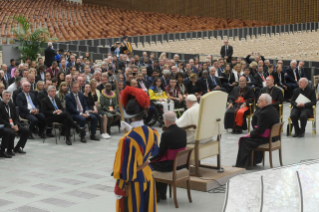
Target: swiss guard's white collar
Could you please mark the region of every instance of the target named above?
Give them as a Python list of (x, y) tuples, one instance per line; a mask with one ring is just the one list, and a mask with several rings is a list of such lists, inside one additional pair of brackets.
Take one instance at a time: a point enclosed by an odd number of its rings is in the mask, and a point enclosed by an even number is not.
[(138, 120), (140, 121), (135, 121), (131, 123), (131, 126), (134, 128), (139, 127), (144, 125), (144, 124), (143, 120)]

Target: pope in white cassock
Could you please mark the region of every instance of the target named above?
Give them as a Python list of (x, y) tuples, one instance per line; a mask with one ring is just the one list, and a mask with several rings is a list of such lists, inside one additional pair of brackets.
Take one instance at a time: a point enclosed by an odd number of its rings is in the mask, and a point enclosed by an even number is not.
[[(190, 125), (196, 125), (198, 124), (199, 108), (200, 108), (195, 95), (191, 94), (186, 97), (186, 104), (187, 108), (188, 108), (176, 122), (176, 125), (182, 128)], [(195, 141), (195, 129), (191, 128), (193, 129), (188, 129), (186, 130), (187, 134), (187, 143), (194, 143)]]

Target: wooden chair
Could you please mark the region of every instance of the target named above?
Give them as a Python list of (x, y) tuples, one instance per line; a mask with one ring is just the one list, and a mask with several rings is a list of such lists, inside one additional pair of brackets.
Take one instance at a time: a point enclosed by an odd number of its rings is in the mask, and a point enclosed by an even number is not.
[[(173, 170), (172, 172), (164, 172), (154, 171), (153, 173), (155, 181), (158, 182), (165, 183), (169, 185), (169, 195), (171, 199), (171, 187), (173, 187), (174, 199), (174, 203), (176, 208), (178, 208), (177, 195), (176, 189), (177, 185), (178, 184), (182, 182), (186, 182), (187, 187), (187, 191), (189, 202), (192, 202), (190, 190), (190, 158), (193, 148), (188, 149), (181, 151), (179, 151), (175, 157), (174, 161)], [(186, 168), (181, 169), (177, 171), (177, 167), (181, 166), (185, 166), (186, 164)]]
[[(265, 163), (265, 152), (268, 151), (269, 153), (270, 167), (273, 168), (272, 161), (272, 151), (279, 150), (279, 153), (280, 165), (283, 166), (282, 161), (281, 143), (281, 139), (282, 127), (284, 123), (283, 121), (282, 123), (278, 123), (272, 126), (269, 139), (269, 143), (258, 146), (256, 149), (252, 151), (251, 156), (251, 168), (253, 168), (254, 151), (262, 151), (263, 153), (263, 167)], [(278, 141), (274, 142), (272, 142), (272, 140), (274, 137), (278, 137)]]
[[(307, 120), (312, 122), (312, 137), (313, 135), (313, 138), (316, 133), (316, 107), (317, 106), (313, 105), (313, 114), (312, 116), (307, 118)], [(291, 135), (291, 130), (292, 132), (291, 125), (291, 119), (289, 115), (288, 119), (289, 129), (289, 135)], [(290, 114), (291, 114), (292, 108), (292, 107), (293, 106), (289, 105), (290, 110)]]

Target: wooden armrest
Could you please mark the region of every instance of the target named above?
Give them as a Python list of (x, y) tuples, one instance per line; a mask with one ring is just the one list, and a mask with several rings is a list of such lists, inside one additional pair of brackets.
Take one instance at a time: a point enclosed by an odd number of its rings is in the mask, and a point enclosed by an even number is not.
[(283, 113), (283, 109), (282, 104), (279, 104), (279, 115), (281, 116)]
[(187, 125), (189, 126), (181, 127), (181, 128), (185, 130), (192, 128), (195, 129), (198, 127), (195, 125)]

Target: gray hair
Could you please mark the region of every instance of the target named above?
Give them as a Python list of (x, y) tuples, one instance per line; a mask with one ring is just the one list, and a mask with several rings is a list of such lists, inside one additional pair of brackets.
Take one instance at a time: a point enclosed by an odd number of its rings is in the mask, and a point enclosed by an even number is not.
[(268, 105), (272, 103), (272, 98), (269, 94), (265, 93), (261, 94), (259, 98), (263, 97), (262, 98), (267, 102), (267, 106)]
[[(22, 83), (22, 88), (25, 84), (29, 84), (29, 85), (31, 84), (27, 81)], [(24, 77), (24, 79), (25, 79), (25, 78)], [(22, 79), (21, 78), (21, 80), (22, 80)]]
[(24, 67), (24, 64), (22, 63), (18, 66), (20, 67)]
[(2, 70), (0, 70), (0, 73), (3, 73), (4, 75), (4, 71)]
[(101, 74), (101, 72), (100, 71), (96, 69), (94, 73), (94, 75), (97, 74)]
[(173, 111), (169, 111), (165, 112), (163, 116), (165, 120), (169, 122), (170, 123), (175, 123), (176, 119), (176, 113)]
[(210, 66), (210, 71), (214, 69), (215, 71), (216, 69), (213, 65), (211, 68)]
[(106, 62), (102, 62), (101, 65), (101, 66), (106, 65), (108, 64)]
[(176, 57), (176, 56), (179, 57), (179, 56), (180, 55), (176, 54), (173, 56)]
[(297, 65), (297, 61), (296, 60), (292, 60), (290, 63), (291, 66), (293, 64), (291, 63), (296, 63)]
[(57, 90), (56, 89), (56, 87), (51, 85), (52, 86), (49, 86), (47, 91), (49, 92), (53, 89)]
[(11, 92), (9, 90), (5, 90), (2, 92), (2, 95), (3, 97), (6, 93), (10, 93), (11, 96)]
[(48, 42), (48, 45), (49, 47), (53, 45), (52, 42)]
[(307, 78), (304, 77), (302, 78), (298, 81), (303, 80), (306, 82), (307, 86), (309, 82)]
[(271, 62), (269, 60), (265, 60), (264, 62)]

